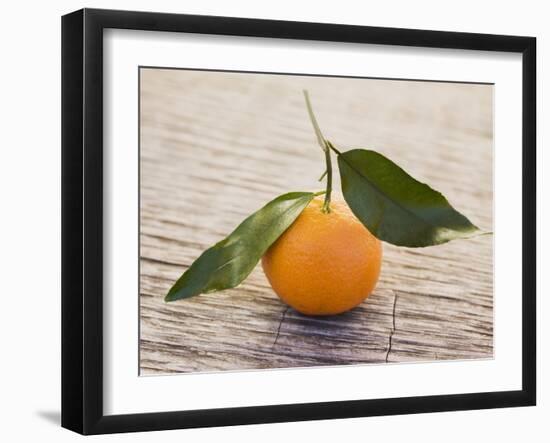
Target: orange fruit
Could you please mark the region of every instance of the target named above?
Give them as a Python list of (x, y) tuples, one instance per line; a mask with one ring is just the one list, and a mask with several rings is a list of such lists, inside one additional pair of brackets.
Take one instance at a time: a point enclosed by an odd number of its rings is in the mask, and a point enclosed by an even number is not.
[(281, 300), (296, 310), (307, 315), (330, 315), (342, 313), (355, 307), (368, 297), (375, 287), (380, 273), (382, 254), (382, 245), (353, 214), (345, 202), (335, 201), (331, 203), (331, 211), (327, 213), (322, 212), (323, 196), (314, 198), (296, 220), (268, 250), (262, 258), (262, 267), (272, 287)]

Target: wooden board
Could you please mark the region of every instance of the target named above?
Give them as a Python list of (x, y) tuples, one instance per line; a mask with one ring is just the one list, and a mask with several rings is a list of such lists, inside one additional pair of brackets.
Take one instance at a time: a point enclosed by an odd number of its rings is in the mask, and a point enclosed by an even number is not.
[(493, 86), (483, 85), (243, 74), (173, 70), (141, 69), (140, 192), (140, 374), (145, 375), (186, 372), (457, 359), (491, 358), (493, 354), (493, 241), (491, 236), (456, 241), (436, 247), (418, 249), (400, 248), (385, 244), (382, 274), (376, 290), (361, 306), (345, 314), (321, 318), (306, 317), (283, 305), (271, 289), (259, 265), (238, 288), (168, 304), (162, 300), (169, 287), (200, 253), (232, 231), (245, 217), (276, 196), (287, 191), (324, 189), (317, 179), (324, 168), (324, 160), (307, 117), (301, 90), (308, 88), (324, 134), (340, 148), (369, 147), (384, 153), (416, 177), (444, 193), (453, 205), (484, 230), (492, 230)]

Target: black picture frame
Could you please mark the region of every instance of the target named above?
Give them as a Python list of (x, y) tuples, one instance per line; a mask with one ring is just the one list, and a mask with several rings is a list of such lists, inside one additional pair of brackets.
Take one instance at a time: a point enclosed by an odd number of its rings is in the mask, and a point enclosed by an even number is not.
[[(526, 37), (402, 29), (174, 14), (84, 9), (63, 16), (62, 21), (62, 426), (83, 434), (93, 434), (295, 421), (494, 408), (536, 405), (536, 38)], [(103, 266), (103, 110), (103, 30), (108, 28), (292, 39), (507, 52), (522, 54), (523, 77), (522, 118), (523, 247), (522, 268), (522, 390), (510, 391), (314, 403), (118, 415), (104, 415), (103, 410), (102, 272)]]

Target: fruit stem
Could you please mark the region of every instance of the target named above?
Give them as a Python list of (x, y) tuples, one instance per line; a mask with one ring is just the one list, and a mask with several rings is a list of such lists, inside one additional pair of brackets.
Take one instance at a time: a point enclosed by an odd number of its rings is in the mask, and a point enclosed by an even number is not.
[(303, 92), (306, 103), (307, 110), (320, 146), (325, 154), (326, 170), (319, 180), (322, 180), (326, 173), (327, 178), (325, 198), (322, 208), (322, 212), (326, 213), (330, 213), (330, 205), (332, 189), (332, 163), (330, 150), (334, 149), (329, 141), (325, 139), (316, 120), (310, 100), (308, 91), (304, 90)]
[(332, 187), (332, 166), (331, 153), (328, 148), (325, 152), (325, 156), (327, 176), (326, 187), (326, 192), (322, 210), (325, 213), (330, 213), (330, 206)]
[(309, 94), (307, 90), (303, 90), (303, 92), (306, 103), (307, 110), (311, 121), (319, 144), (323, 151), (327, 151), (328, 147), (325, 139), (321, 131), (314, 114), (312, 106), (310, 101)]

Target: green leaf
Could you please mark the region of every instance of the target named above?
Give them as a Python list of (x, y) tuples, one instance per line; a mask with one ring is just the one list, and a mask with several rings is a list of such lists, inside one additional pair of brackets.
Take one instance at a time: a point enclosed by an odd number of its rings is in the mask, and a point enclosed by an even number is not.
[(482, 233), (466, 217), (454, 209), (443, 195), (427, 185), (416, 180), (389, 159), (372, 150), (355, 149), (350, 151), (339, 153), (338, 158), (343, 195), (350, 208), (359, 220), (379, 239), (398, 246), (415, 247), (422, 247), (441, 244), (454, 239), (469, 237)]
[(235, 287), (239, 284), (249, 275), (265, 252), (295, 220), (316, 194), (308, 192), (292, 192), (280, 196), (270, 202), (246, 219), (227, 237), (204, 252), (176, 282), (169, 291), (164, 299), (168, 302)]

